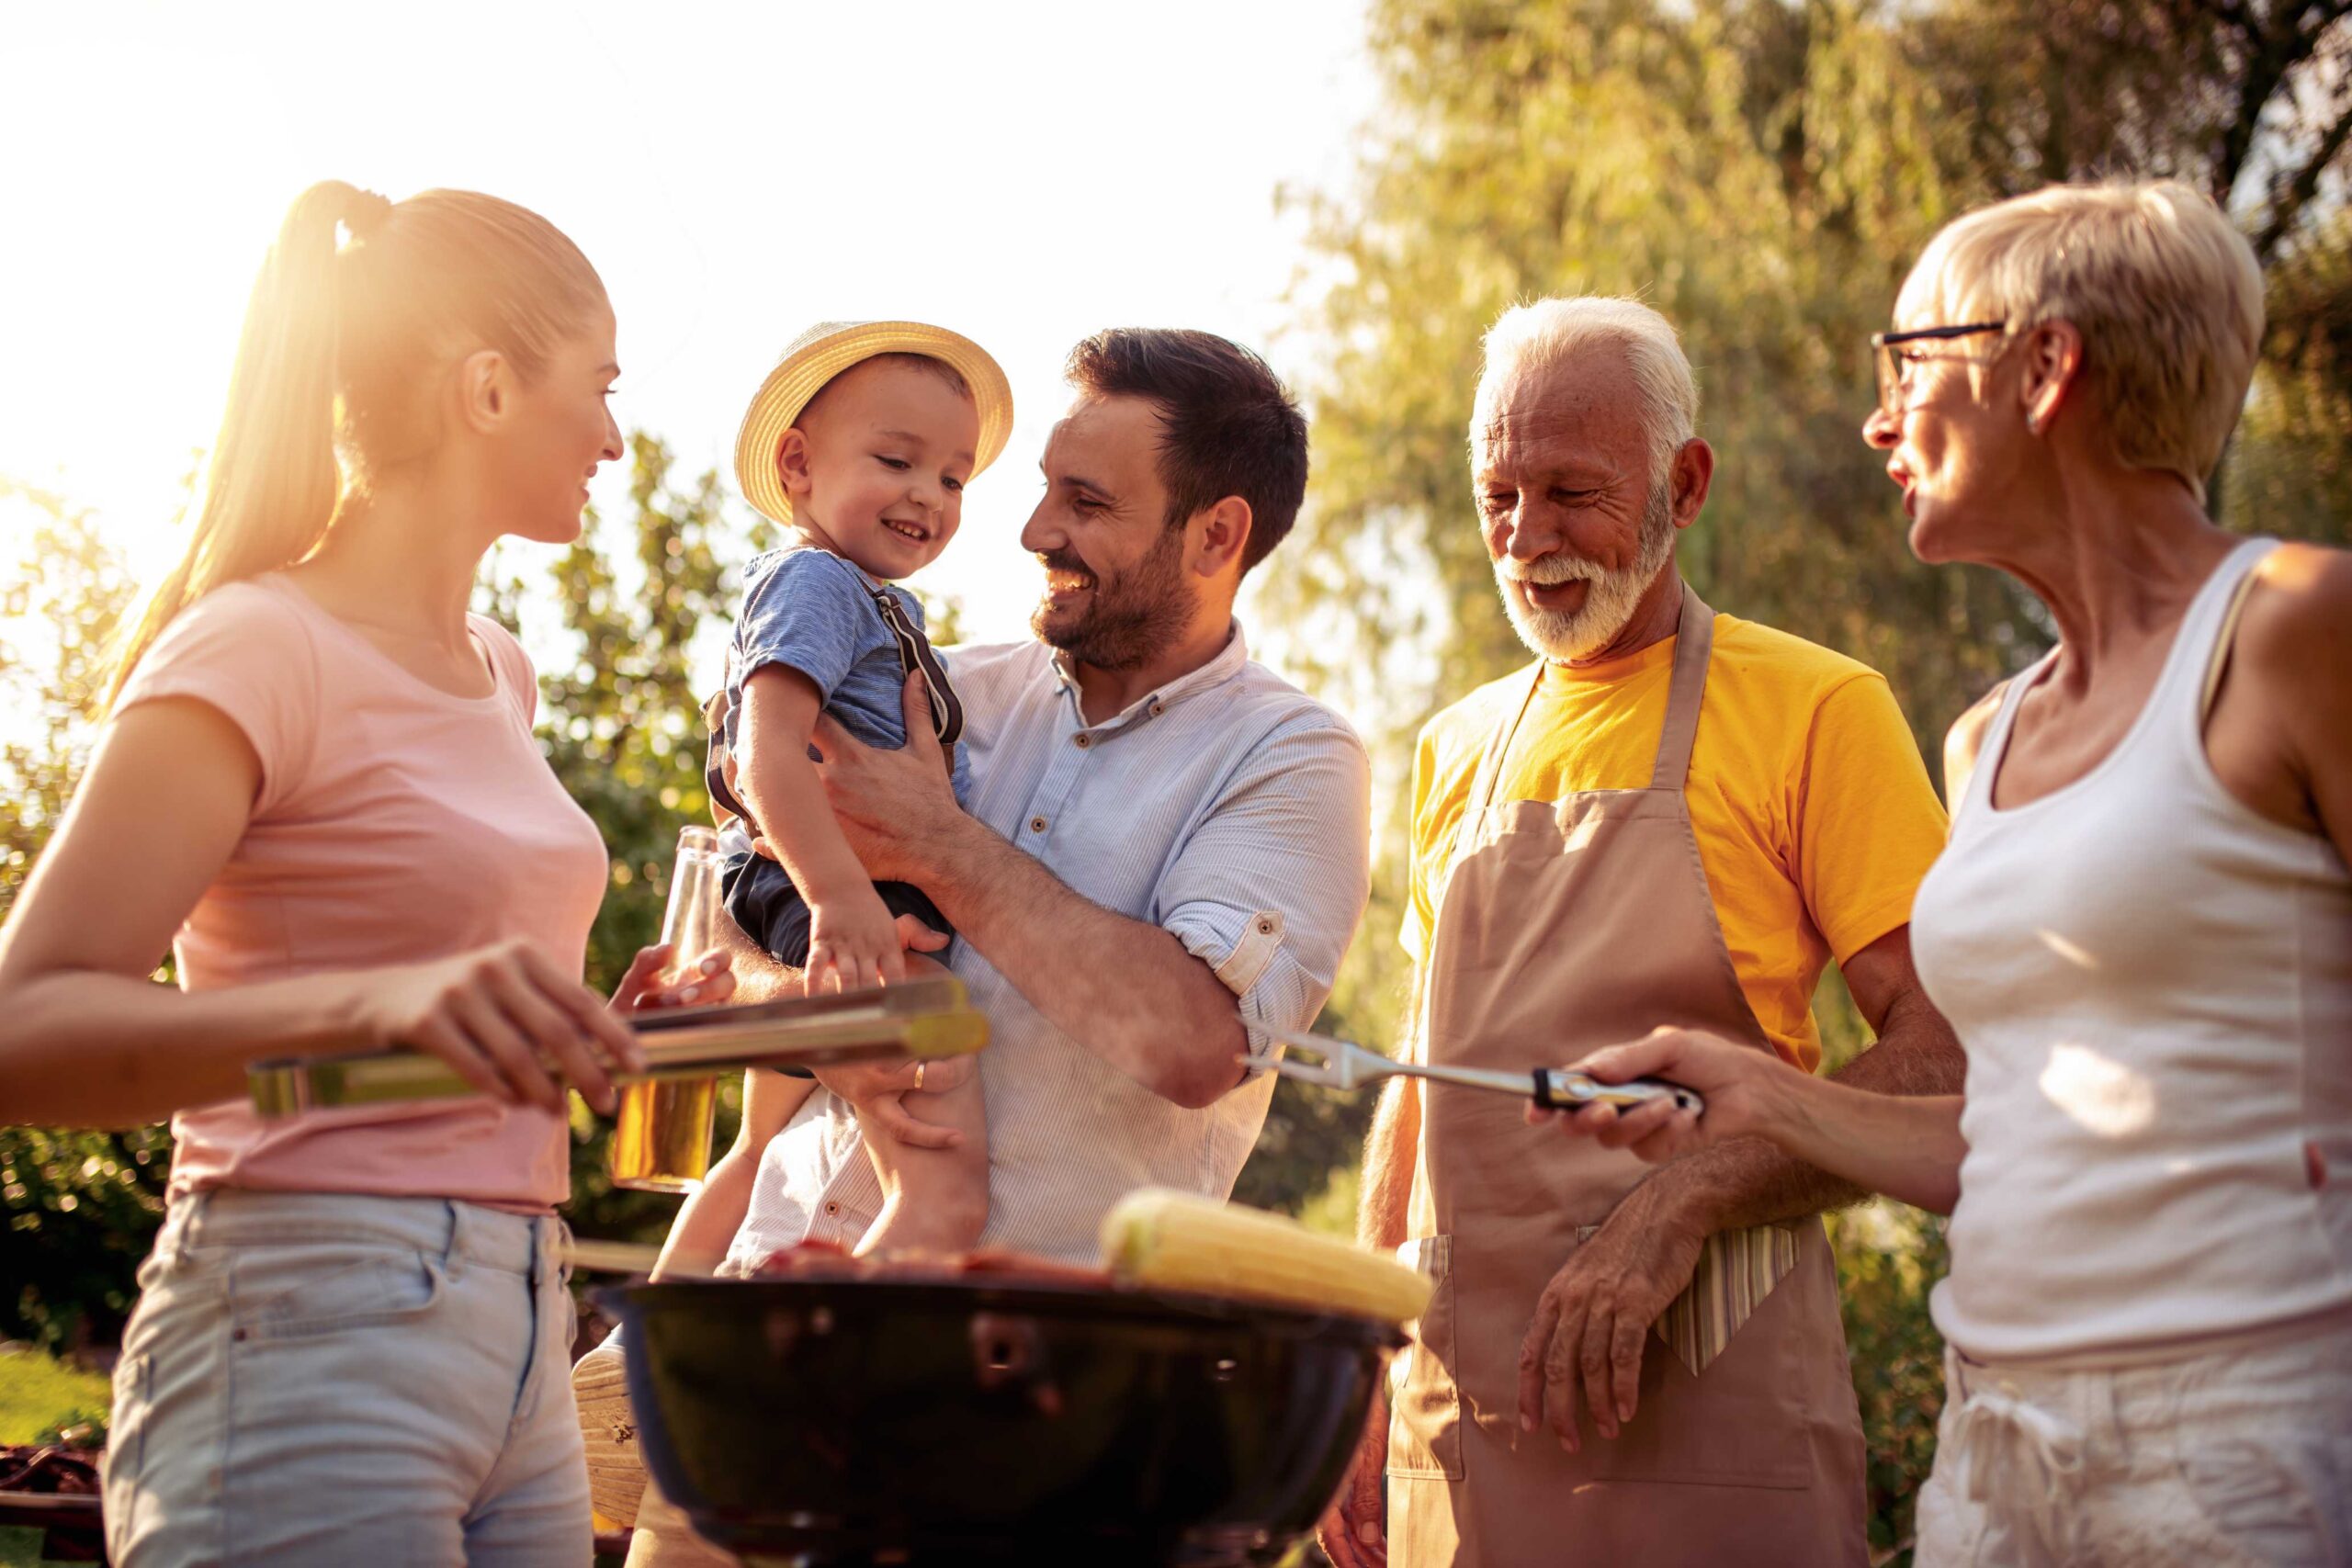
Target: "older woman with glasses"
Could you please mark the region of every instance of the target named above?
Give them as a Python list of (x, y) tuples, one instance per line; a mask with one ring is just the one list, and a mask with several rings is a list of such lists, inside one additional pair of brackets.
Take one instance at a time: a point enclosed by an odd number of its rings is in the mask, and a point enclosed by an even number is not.
[(2224, 533), (2206, 514), (2204, 491), (2245, 399), (2262, 328), (2262, 284), (2251, 250), (2211, 201), (2177, 183), (2051, 188), (1966, 215), (1936, 236), (1913, 271), (1880, 348), (1882, 403), (1863, 429), (1900, 489), (1919, 558), (1996, 566), (2041, 599), (2060, 644), (1959, 721), (1947, 748), (1952, 835), (1917, 897), (1912, 933), (1920, 976), (1968, 1053), (1966, 1097), (1887, 1101), (1697, 1033), (1665, 1032), (1581, 1063), (1600, 1078), (1663, 1075), (1705, 1091), (1705, 1112), (1582, 1111), (1563, 1124), (1657, 1160), (1730, 1136), (1761, 1136), (1834, 1172), (1951, 1216), (1951, 1272), (1934, 1295), (1950, 1388), (1934, 1476), (1919, 1501), (1920, 1564), (2352, 1562), (2352, 556)]

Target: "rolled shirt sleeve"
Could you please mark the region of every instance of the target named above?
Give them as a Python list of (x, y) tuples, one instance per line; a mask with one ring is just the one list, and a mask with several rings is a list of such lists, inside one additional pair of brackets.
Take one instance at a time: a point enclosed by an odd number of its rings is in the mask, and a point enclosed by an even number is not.
[(1369, 765), (1358, 737), (1326, 715), (1314, 715), (1276, 728), (1246, 758), (1187, 840), (1163, 884), (1161, 924), (1235, 993), (1246, 1025), (1300, 1030), (1311, 1022), (1326, 1000), (1369, 896)]

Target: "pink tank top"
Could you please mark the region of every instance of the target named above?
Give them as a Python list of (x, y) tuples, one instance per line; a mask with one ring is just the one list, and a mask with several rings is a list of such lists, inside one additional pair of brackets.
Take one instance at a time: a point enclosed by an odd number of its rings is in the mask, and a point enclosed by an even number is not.
[[(224, 714), (249, 739), (261, 761), (262, 783), (249, 828), (175, 941), (179, 983), (189, 991), (440, 958), (517, 936), (532, 940), (566, 974), (578, 976), (610, 869), (597, 829), (558, 784), (531, 733), (537, 681), (521, 646), (493, 621), (469, 617), (496, 681), (490, 696), (457, 697), (422, 682), (279, 575), (216, 589), (179, 614), (141, 660), (117, 706), (174, 696), (198, 699)], [(458, 1198), (524, 1212), (542, 1212), (569, 1197), (568, 1134), (557, 1114), (476, 1100), (329, 1111), (264, 1122), (241, 1100), (184, 1112), (174, 1119), (173, 1194), (217, 1187)]]

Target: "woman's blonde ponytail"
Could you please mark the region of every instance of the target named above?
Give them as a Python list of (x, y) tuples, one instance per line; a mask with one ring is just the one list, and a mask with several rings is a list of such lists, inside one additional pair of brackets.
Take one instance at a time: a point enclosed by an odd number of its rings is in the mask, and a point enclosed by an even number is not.
[(293, 565), (318, 547), (334, 515), (342, 486), (335, 451), (338, 325), (338, 227), (361, 236), (379, 228), (391, 207), (384, 198), (339, 181), (314, 184), (295, 201), (260, 272), (245, 314), (221, 425), (209, 462), (201, 505), (182, 557), (155, 587), (124, 642), (108, 700), (118, 694), (140, 658), (181, 609), (210, 589)]
[(182, 557), (158, 585), (126, 637), (109, 702), (174, 615), (210, 589), (295, 565), (318, 548), (353, 487), (372, 491), (385, 477), (431, 459), (444, 440), (436, 379), (457, 357), (479, 346), (498, 350), (526, 380), (541, 373), (559, 343), (607, 304), (600, 278), (574, 244), (539, 215), (481, 193), (429, 189), (397, 204), (338, 181), (307, 189), (292, 206), (254, 288), (198, 518)]

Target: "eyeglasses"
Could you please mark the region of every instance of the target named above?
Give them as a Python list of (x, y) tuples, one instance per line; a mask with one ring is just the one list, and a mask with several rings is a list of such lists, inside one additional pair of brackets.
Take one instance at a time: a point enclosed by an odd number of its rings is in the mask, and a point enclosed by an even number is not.
[(1880, 411), (1891, 419), (1903, 413), (1908, 367), (1938, 356), (1920, 354), (1904, 346), (1916, 343), (1949, 340), (2007, 330), (2006, 321), (1917, 329), (1904, 332), (1873, 333), (1870, 341), (1875, 355)]

